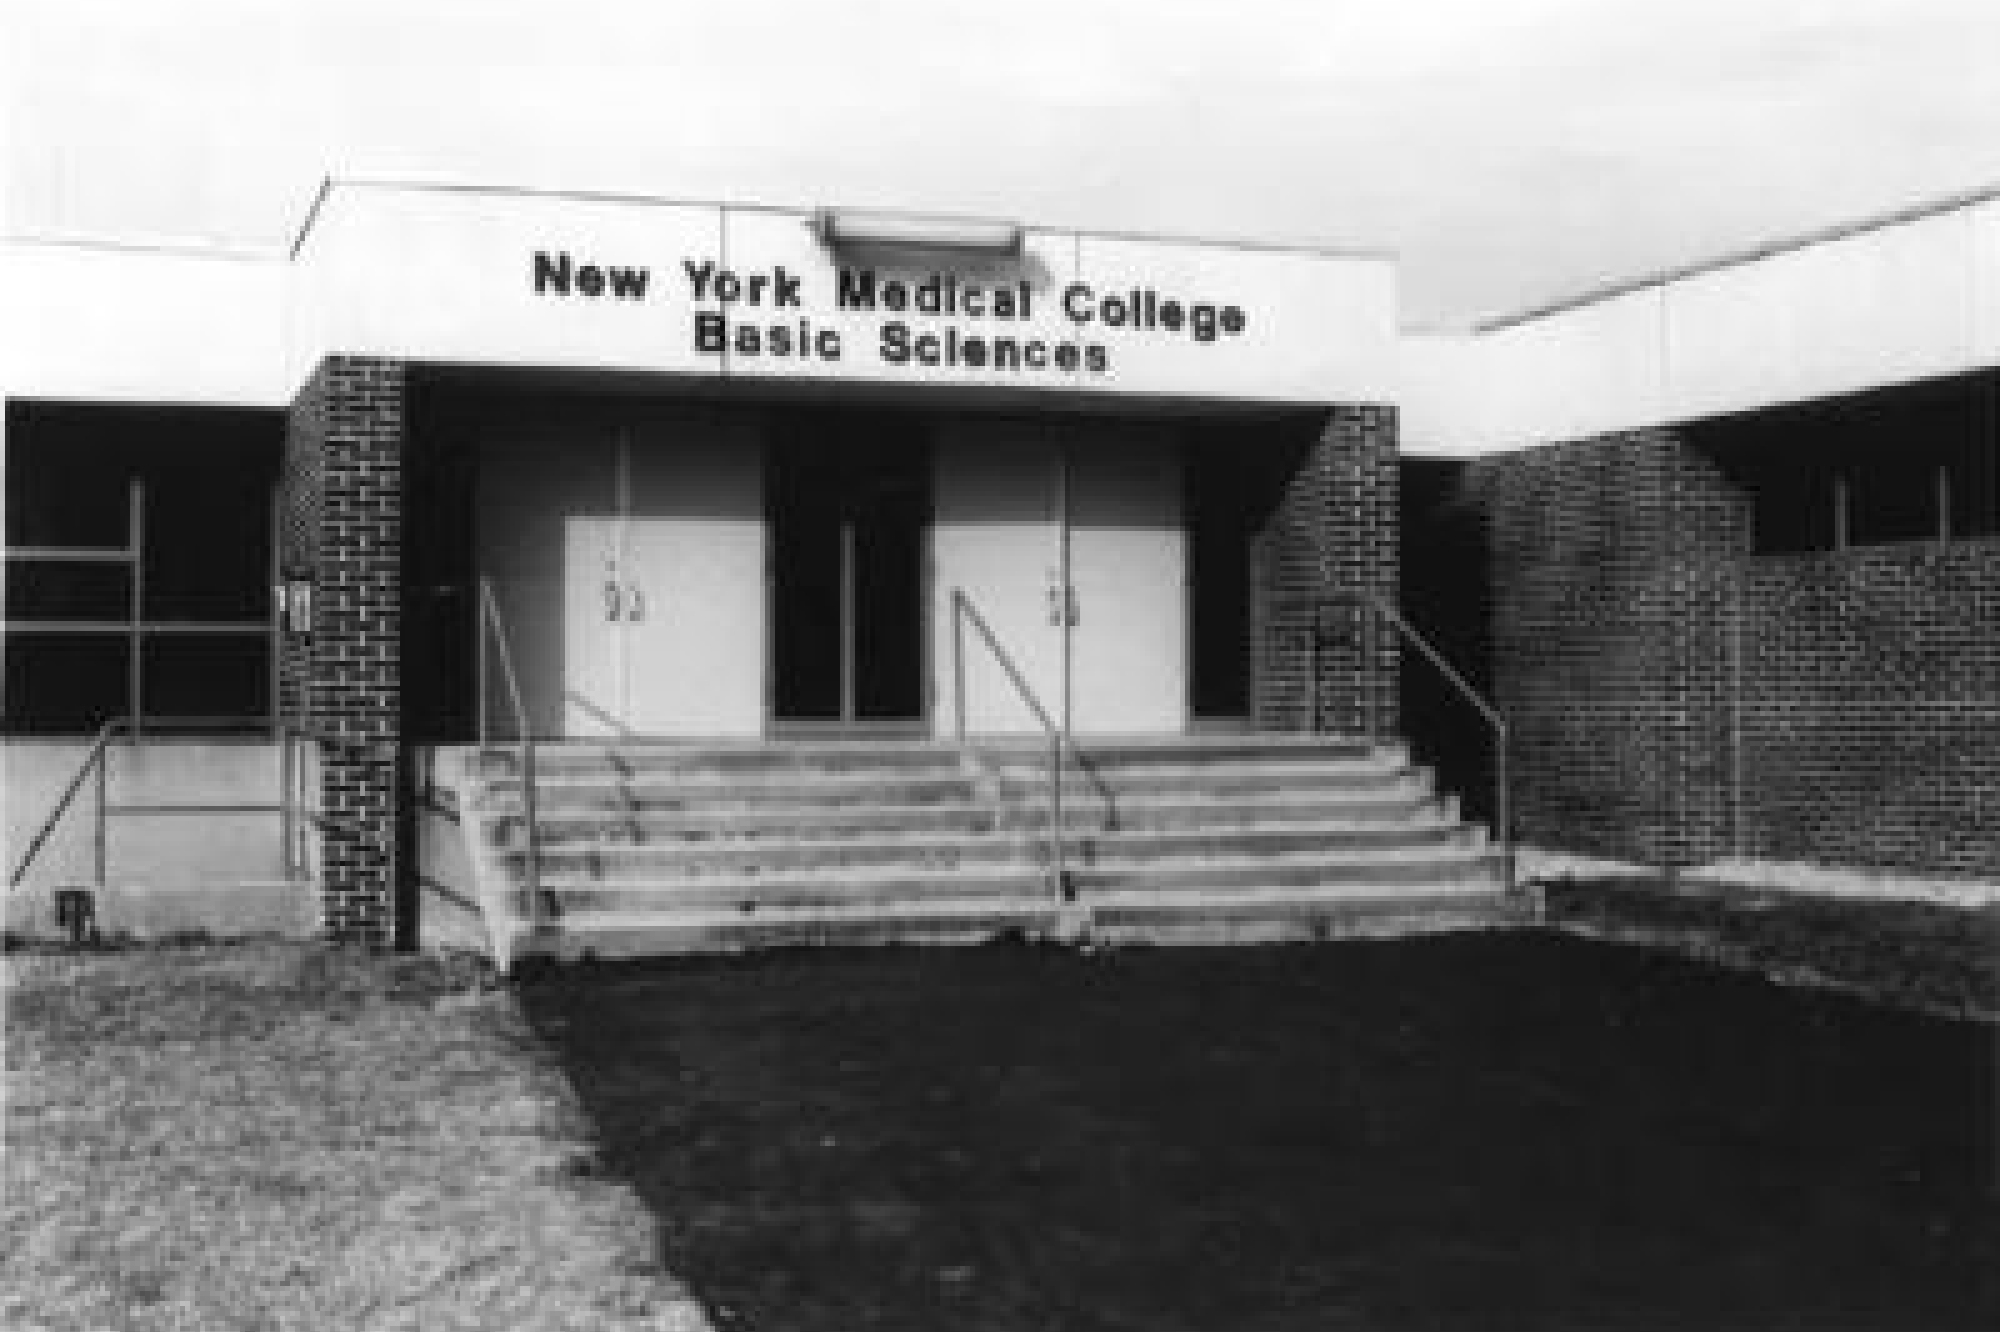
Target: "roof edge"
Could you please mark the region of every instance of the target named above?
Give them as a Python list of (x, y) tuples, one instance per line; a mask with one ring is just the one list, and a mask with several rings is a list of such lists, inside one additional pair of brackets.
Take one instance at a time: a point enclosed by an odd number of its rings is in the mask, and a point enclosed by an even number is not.
[[(587, 202), (713, 208), (738, 211), (809, 215), (825, 207), (850, 207), (884, 215), (961, 220), (992, 220), (970, 214), (943, 210), (879, 207), (867, 204), (778, 204), (755, 200), (696, 199), (651, 193), (386, 177), (330, 176), (323, 178), (291, 242), (290, 257), (297, 258), (333, 190), (346, 187), (454, 194), (470, 194), (565, 199)], [(1393, 263), (1399, 256), (1391, 249), (1223, 237), (1094, 228), (1025, 222), (1026, 229), (1114, 240), (1213, 247), (1255, 252), (1302, 254), (1325, 258)]]
[(2000, 181), (1891, 211), (1795, 234), (1752, 247), (1635, 278), (1623, 279), (1590, 288), (1579, 294), (1511, 313), (1474, 320), (1469, 331), (1478, 334), (1496, 332), (1690, 278), (1965, 209), (2000, 199)]
[(120, 237), (73, 234), (10, 233), (4, 237), (6, 244), (160, 255), (234, 262), (280, 263), (286, 258), (281, 248), (256, 249), (205, 242), (192, 239)]

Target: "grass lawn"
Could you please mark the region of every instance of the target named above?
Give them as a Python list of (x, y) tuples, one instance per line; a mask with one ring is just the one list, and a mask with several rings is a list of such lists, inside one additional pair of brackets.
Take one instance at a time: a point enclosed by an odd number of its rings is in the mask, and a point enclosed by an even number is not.
[(507, 992), (479, 992), (473, 976), (432, 962), (295, 946), (257, 945), (70, 955), (9, 954), (4, 1199), (0, 1204), (0, 1328), (35, 1329), (662, 1329), (702, 1325), (657, 1265), (650, 1216), (629, 1189), (594, 1176), (594, 1143), (559, 1070), (536, 1048)]
[(277, 946), (11, 957), (6, 1195), (0, 1240), (0, 1328), (689, 1329), (702, 1324), (780, 1332), (984, 1329), (1949, 1329), (1996, 1325), (1995, 1027), (1902, 1011), (1637, 948), (1526, 931), (1301, 947), (1077, 953), (1033, 947), (810, 952), (559, 969), (495, 992), (436, 962)]
[(1262, 949), (1133, 951), (1092, 957), (1035, 948), (798, 954), (572, 969), (524, 987), (531, 1024), (562, 1057), (614, 1173), (633, 1182), (657, 1215), (661, 1256), (727, 1327), (783, 1330), (962, 1329), (1939, 1329), (1995, 1326), (1995, 1030), (1988, 1025), (1900, 1012), (1632, 947), (1528, 933)]
[(1646, 943), (1729, 965), (1750, 968), (1812, 984), (1835, 986), (1926, 1012), (2000, 1020), (2000, 906), (1774, 891), (1745, 884), (1708, 883), (1688, 878), (1561, 878), (1542, 885), (1550, 923), (1580, 934)]

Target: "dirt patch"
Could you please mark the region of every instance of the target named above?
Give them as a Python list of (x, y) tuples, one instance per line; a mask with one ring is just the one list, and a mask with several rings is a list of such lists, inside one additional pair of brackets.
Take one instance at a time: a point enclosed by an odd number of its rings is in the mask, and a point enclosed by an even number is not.
[(1033, 947), (812, 953), (568, 969), (523, 991), (532, 1026), (560, 1055), (599, 1134), (604, 1166), (636, 1187), (657, 1217), (660, 1262), (687, 1281), (721, 1326), (761, 1329), (1826, 1328), (1933, 1329), (1990, 1326), (1995, 1315), (1994, 1031), (1982, 1025), (1910, 1014), (1649, 951), (1528, 932), (1260, 949), (1131, 951), (1089, 956)]
[(1752, 969), (1786, 982), (1852, 990), (1882, 1001), (1933, 1013), (2000, 1019), (2000, 905), (1971, 898), (1964, 902), (1786, 891), (1764, 883), (1729, 883), (1653, 877), (1607, 876), (1551, 879), (1541, 883), (1551, 925), (1577, 933), (1665, 948), (1727, 965)]
[(303, 945), (242, 945), (7, 956), (5, 1198), (0, 1203), (0, 1326), (25, 1329), (659, 1329), (702, 1327), (698, 1312), (657, 1266), (650, 1217), (630, 1191), (597, 1176), (596, 1142), (564, 1079), (522, 1021), (511, 994), (491, 987), (478, 968)]

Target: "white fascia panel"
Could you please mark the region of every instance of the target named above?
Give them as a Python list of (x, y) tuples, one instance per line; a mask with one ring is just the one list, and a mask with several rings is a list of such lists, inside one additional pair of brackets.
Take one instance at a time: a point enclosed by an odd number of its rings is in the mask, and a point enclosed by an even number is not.
[(1972, 281), (1974, 218), (1972, 210), (1959, 210), (1813, 245), (1673, 282), (1666, 289), (1671, 415), (1686, 419), (1821, 397), (1960, 371), (1972, 365), (1976, 295)]
[[(1398, 387), (1395, 275), (1393, 262), (1374, 258), (1085, 234), (1079, 236), (1077, 274), (1088, 290), (1064, 302), (1073, 331), (1105, 346), (1111, 366), (1107, 387), (1118, 392), (1307, 404), (1394, 402)], [(1183, 307), (1241, 311), (1240, 329), (1204, 340), (1164, 326), (1157, 316), (1169, 300)], [(1151, 327), (1107, 324), (1106, 314), (1142, 305), (1151, 312)]]
[(2000, 199), (1993, 199), (1970, 209), (1969, 238), (1971, 272), (1970, 289), (1970, 362), (1976, 367), (2000, 367)]
[(473, 364), (638, 369), (713, 374), (695, 354), (674, 314), (686, 288), (683, 259), (721, 252), (721, 211), (711, 206), (483, 191), (337, 184), (329, 190), (297, 259), (301, 274), (291, 364), (301, 378), (326, 355), (347, 353)]
[(1658, 423), (1665, 416), (1660, 330), (1660, 289), (1644, 288), (1482, 335), (1485, 351), (1474, 359), (1482, 387), (1476, 398), (1486, 406), (1480, 448), (1486, 450), (1585, 437)]
[(12, 397), (193, 405), (278, 406), (290, 400), (281, 351), (287, 269), (282, 260), (82, 243), (9, 241), (0, 285), (7, 305), (6, 393)]

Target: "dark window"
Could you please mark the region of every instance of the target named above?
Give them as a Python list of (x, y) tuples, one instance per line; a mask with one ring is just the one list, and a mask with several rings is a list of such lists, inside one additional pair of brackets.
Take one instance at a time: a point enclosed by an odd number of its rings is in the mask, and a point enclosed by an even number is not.
[(5, 732), (13, 734), (76, 734), (93, 732), (111, 717), (124, 714), (128, 674), (128, 651), (125, 639), (100, 635), (53, 634), (9, 635), (6, 647), (4, 680), (0, 680), (0, 712), (4, 712)]
[(1995, 497), (1995, 453), (2000, 450), (2000, 430), (1994, 419), (1995, 376), (1954, 377), (1807, 404), (1766, 410), (1704, 424), (1693, 431), (1696, 440), (1752, 498), (1758, 553), (1821, 551), (1842, 547), (1987, 536), (2000, 532), (2000, 500)]
[(4, 676), (0, 676), (0, 730), (13, 733), (78, 733), (130, 712), (131, 653), (129, 635), (135, 576), (139, 578), (144, 710), (154, 715), (261, 716), (269, 713), (270, 642), (264, 633), (194, 634), (172, 628), (188, 622), (264, 624), (268, 615), (271, 499), (284, 429), (279, 414), (265, 411), (14, 403), (7, 405), (6, 532), (9, 548), (124, 549), (130, 537), (133, 494), (140, 495), (141, 561), (60, 562), (15, 558), (6, 568)]

